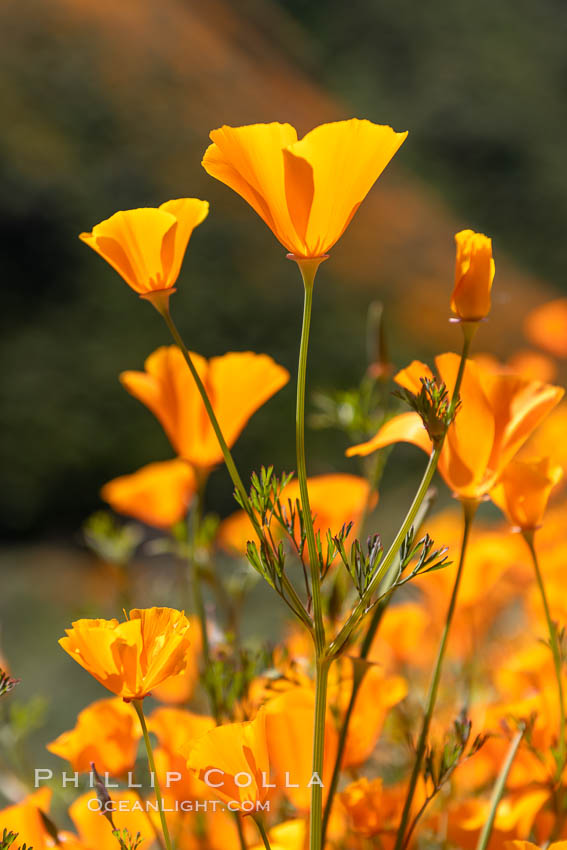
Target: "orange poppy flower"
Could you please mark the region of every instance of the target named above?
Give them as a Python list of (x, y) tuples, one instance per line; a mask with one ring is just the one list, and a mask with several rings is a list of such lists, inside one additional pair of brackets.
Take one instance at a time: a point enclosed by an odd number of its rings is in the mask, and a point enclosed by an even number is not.
[[(355, 536), (370, 495), (369, 483), (361, 477), (347, 474), (329, 474), (311, 477), (307, 480), (311, 511), (314, 517), (314, 525), (315, 533), (319, 532), (324, 546), (327, 529), (337, 534), (344, 524), (352, 521), (354, 525), (351, 535)], [(237, 511), (221, 522), (217, 539), (220, 545), (229, 551), (245, 554), (248, 541), (254, 538), (252, 525), (245, 511)], [(289, 501), (294, 505), (300, 497), (298, 480), (294, 479), (283, 490), (280, 497), (282, 507), (288, 509)], [(377, 497), (375, 494), (371, 501), (371, 506), (376, 505)]]
[(534, 344), (542, 348), (557, 357), (563, 358), (567, 357), (567, 298), (561, 298), (543, 304), (532, 311), (526, 318), (524, 328), (527, 338)]
[(541, 525), (551, 492), (563, 475), (562, 467), (551, 463), (549, 457), (528, 461), (514, 459), (504, 470), (497, 484), (490, 492), (491, 499), (504, 513), (513, 526), (524, 531), (537, 529)]
[(158, 208), (143, 208), (117, 212), (112, 216), (96, 225), (90, 233), (81, 233), (79, 238), (106, 260), (123, 278), (130, 287), (142, 297), (155, 292), (174, 292), (186, 248), (194, 228), (206, 218), (209, 208), (208, 202), (192, 198), (167, 201)]
[(300, 141), (292, 125), (275, 123), (235, 127), (224, 126), (210, 133), (212, 144), (208, 147), (202, 163), (207, 173), (229, 186), (249, 203), (287, 250), (296, 257), (317, 258), (326, 254), (343, 234), (366, 195), (406, 138), (407, 133), (397, 133), (389, 126), (374, 124), (367, 120), (352, 119), (322, 125), (312, 130)]
[(217, 726), (204, 734), (196, 741), (189, 741), (181, 751), (187, 760), (187, 766), (207, 786), (210, 791), (245, 814), (254, 812), (257, 803), (263, 803), (267, 799), (270, 781), (270, 768), (266, 735), (266, 720), (264, 711), (260, 710), (254, 720)]
[[(75, 800), (69, 808), (69, 815), (86, 850), (116, 850), (117, 842), (112, 827), (107, 818), (103, 816), (97, 803), (96, 791), (89, 791)], [(108, 791), (113, 807), (112, 816), (114, 824), (119, 831), (127, 829), (132, 837), (139, 833), (142, 839), (141, 850), (148, 850), (155, 839), (155, 832), (148, 814), (142, 808), (143, 804), (135, 791)]]
[(75, 621), (59, 641), (62, 648), (106, 688), (126, 700), (142, 699), (150, 693), (152, 688), (181, 672), (186, 666), (190, 641), (188, 635), (190, 624), (184, 613), (174, 609), (153, 607), (148, 609), (134, 609), (130, 611), (129, 619), (122, 623), (117, 620), (85, 619)]
[(134, 473), (113, 479), (103, 486), (100, 492), (101, 497), (118, 513), (127, 515), (154, 527), (167, 529), (183, 519), (186, 515), (197, 486), (195, 474), (190, 465), (181, 458), (167, 461), (148, 464)]
[(108, 773), (113, 776), (121, 776), (133, 769), (136, 759), (138, 744), (142, 734), (139, 721), (133, 708), (118, 697), (96, 701), (79, 713), (75, 728), (62, 734), (46, 746), (49, 751), (69, 761), (74, 771), (87, 772), (91, 771), (91, 763), (95, 763), (98, 773)]
[[(160, 422), (176, 452), (183, 458), (199, 468), (209, 468), (223, 461), (223, 455), (198, 390), (181, 353), (176, 346), (159, 347), (146, 359), (144, 372), (127, 371), (120, 374), (120, 380), (128, 392), (148, 407)], [(232, 352), (208, 360), (192, 352), (191, 358), (206, 388), (227, 444), (232, 447), (253, 413), (289, 381), (289, 372), (268, 356), (249, 352)]]
[[(462, 406), (448, 430), (439, 461), (439, 470), (447, 485), (458, 497), (468, 499), (481, 499), (492, 489), (503, 470), (536, 428), (559, 402), (565, 392), (562, 388), (529, 380), (517, 375), (495, 372), (483, 368), (473, 361), (467, 359), (460, 394)], [(418, 413), (410, 412), (395, 417), (387, 422), (371, 440), (347, 450), (347, 456), (367, 455), (379, 449), (397, 442), (410, 442), (431, 454), (432, 445)], [(428, 367), (415, 360), (408, 368), (399, 372), (395, 379), (397, 383), (415, 393), (419, 393), (421, 377), (434, 377)], [(436, 358), (437, 371), (451, 394), (455, 384), (460, 360), (456, 354), (448, 353)]]
[(463, 321), (478, 321), (487, 316), (490, 310), (491, 302), (490, 294), (495, 272), (495, 265), (492, 256), (492, 244), (490, 239), (481, 233), (477, 233), (471, 230), (463, 230), (455, 235), (457, 249), (456, 254), (455, 284), (451, 300), (451, 310)]

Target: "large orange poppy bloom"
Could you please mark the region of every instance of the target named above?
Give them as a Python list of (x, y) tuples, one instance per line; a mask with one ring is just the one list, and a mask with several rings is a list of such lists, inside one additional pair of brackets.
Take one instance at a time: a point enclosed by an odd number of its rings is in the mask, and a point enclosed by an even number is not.
[(128, 620), (119, 624), (119, 620), (85, 619), (75, 621), (59, 641), (61, 647), (107, 689), (124, 699), (131, 700), (144, 698), (155, 687), (184, 670), (187, 664), (190, 624), (184, 613), (174, 609), (153, 607), (148, 609), (132, 609)]
[(141, 296), (160, 291), (172, 291), (177, 280), (187, 245), (194, 228), (206, 218), (209, 208), (208, 202), (193, 198), (185, 198), (166, 202), (157, 208), (143, 208), (117, 212), (112, 216), (96, 225), (90, 233), (80, 233), (79, 238), (106, 260), (123, 278), (130, 287)]
[(367, 120), (351, 119), (320, 125), (299, 140), (295, 128), (288, 124), (273, 123), (234, 127), (224, 126), (209, 133), (212, 143), (206, 151), (202, 164), (208, 173), (230, 187), (247, 201), (268, 226), (283, 246), (296, 257), (311, 258), (324, 256), (341, 237), (368, 192), (406, 138), (407, 133), (397, 133), (389, 126), (374, 124)]
[[(158, 419), (177, 453), (198, 468), (209, 468), (223, 461), (223, 454), (205, 409), (202, 399), (181, 352), (175, 345), (157, 348), (145, 361), (145, 372), (127, 371), (120, 374), (120, 380), (129, 393), (146, 405)], [(232, 447), (253, 413), (289, 381), (289, 372), (267, 355), (250, 352), (230, 352), (224, 355), (207, 360), (196, 353), (191, 353), (192, 360), (205, 387), (228, 446)]]
[[(497, 373), (485, 369), (469, 359), (466, 364), (460, 394), (462, 406), (448, 430), (439, 461), (439, 470), (448, 486), (457, 496), (467, 499), (479, 499), (486, 495), (495, 484), (503, 470), (535, 429), (562, 398), (564, 392), (562, 388), (526, 379), (518, 375)], [(395, 417), (387, 422), (370, 441), (347, 449), (347, 456), (367, 455), (379, 449), (397, 442), (410, 442), (430, 454), (433, 446), (418, 414), (410, 412)], [(420, 377), (434, 378), (426, 364), (414, 361), (408, 368), (399, 372), (395, 379), (398, 384), (417, 394), (420, 388)], [(436, 357), (437, 372), (451, 393), (455, 385), (460, 359), (456, 354), (448, 353)]]

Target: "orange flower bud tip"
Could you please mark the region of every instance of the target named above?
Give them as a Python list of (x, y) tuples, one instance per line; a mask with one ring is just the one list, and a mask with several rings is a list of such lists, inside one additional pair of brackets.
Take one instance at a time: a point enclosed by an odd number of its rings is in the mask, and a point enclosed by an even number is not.
[(166, 289), (156, 290), (140, 294), (139, 297), (150, 302), (162, 316), (169, 314), (169, 299), (171, 295), (177, 291), (175, 286)]

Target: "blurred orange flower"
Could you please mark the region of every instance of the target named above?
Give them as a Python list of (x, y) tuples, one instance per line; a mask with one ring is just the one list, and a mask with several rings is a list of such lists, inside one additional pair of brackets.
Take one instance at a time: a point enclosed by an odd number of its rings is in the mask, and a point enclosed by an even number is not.
[(401, 785), (384, 788), (381, 777), (370, 781), (367, 777), (363, 777), (348, 785), (339, 796), (341, 802), (347, 813), (351, 828), (365, 838), (370, 838), (383, 831), (392, 832), (398, 824), (405, 798), (405, 788)]
[(90, 233), (81, 233), (79, 238), (106, 260), (123, 278), (134, 291), (143, 296), (156, 292), (166, 291), (173, 292), (180, 270), (186, 248), (194, 228), (206, 218), (209, 208), (208, 202), (192, 198), (167, 201), (158, 208), (143, 208), (117, 212), (112, 216), (96, 225)]
[(188, 768), (207, 785), (209, 789), (223, 800), (232, 804), (232, 808), (241, 810), (245, 815), (255, 810), (256, 803), (265, 801), (268, 795), (270, 780), (270, 768), (266, 735), (266, 718), (262, 708), (253, 720), (244, 722), (227, 724), (215, 727), (203, 735), (196, 741), (189, 741), (181, 751), (186, 758)]
[(63, 649), (107, 689), (126, 700), (142, 699), (150, 693), (152, 688), (181, 672), (186, 666), (190, 642), (188, 635), (190, 624), (184, 613), (175, 609), (154, 607), (147, 609), (132, 609), (128, 620), (119, 624), (119, 620), (85, 619), (75, 621), (59, 641)]
[[(69, 808), (69, 815), (79, 834), (80, 839), (88, 850), (116, 850), (117, 840), (108, 819), (102, 815), (97, 803), (96, 791), (89, 791), (75, 800)], [(142, 840), (141, 850), (148, 850), (155, 838), (155, 832), (150, 819), (144, 811), (140, 799), (134, 791), (110, 791), (109, 795), (114, 806), (112, 816), (116, 828), (121, 831), (127, 829), (133, 837), (139, 832)]]
[(112, 698), (96, 701), (79, 713), (74, 729), (65, 732), (46, 746), (49, 751), (69, 761), (74, 771), (89, 772), (93, 762), (99, 772), (118, 777), (133, 769), (136, 759), (138, 744), (142, 734), (139, 722), (133, 707), (118, 698)]
[[(266, 729), (270, 762), (274, 771), (274, 782), (283, 789), (290, 800), (299, 810), (308, 812), (310, 806), (311, 794), (310, 782), (312, 775), (313, 731), (315, 707), (315, 694), (313, 686), (306, 687), (294, 687), (270, 699), (265, 705), (266, 719)], [(324, 799), (329, 786), (338, 746), (338, 736), (330, 710), (328, 710), (325, 722), (324, 766), (322, 779)]]
[(324, 256), (341, 237), (370, 189), (406, 138), (407, 133), (397, 133), (389, 126), (374, 124), (367, 120), (351, 119), (318, 126), (299, 141), (296, 130), (290, 125), (276, 123), (234, 127), (224, 126), (209, 133), (212, 143), (205, 153), (202, 164), (207, 172), (231, 188), (247, 201), (272, 231), (281, 244), (296, 257), (311, 258)]
[(7, 807), (0, 810), (0, 837), (5, 830), (17, 833), (16, 847), (25, 845), (32, 850), (43, 850), (54, 843), (49, 834), (41, 814), (48, 812), (51, 799), (51, 792), (45, 787), (29, 795), (19, 803)]
[[(311, 477), (307, 480), (311, 511), (314, 517), (314, 533), (320, 532), (322, 544), (324, 544), (327, 529), (337, 534), (344, 524), (352, 521), (354, 525), (351, 535), (354, 537), (370, 496), (369, 483), (362, 477), (346, 474), (329, 474)], [(253, 536), (253, 527), (245, 511), (237, 511), (220, 523), (217, 541), (228, 550), (245, 554), (248, 542)], [(294, 478), (282, 491), (280, 498), (282, 506), (289, 514), (289, 501), (293, 506), (300, 497), (298, 480)], [(378, 496), (374, 495), (369, 502), (372, 507), (376, 502)], [(271, 532), (278, 536), (277, 530), (273, 527)], [(297, 520), (296, 516), (295, 525), (297, 529)]]
[[(344, 769), (361, 765), (371, 756), (380, 735), (389, 710), (404, 699), (408, 692), (408, 683), (403, 677), (395, 675), (387, 675), (381, 666), (369, 664), (358, 691), (347, 734), (342, 763)], [(364, 664), (364, 661), (346, 661), (351, 668), (351, 674), (343, 677), (335, 684), (331, 683), (329, 687), (329, 704), (335, 708), (339, 718), (344, 717), (350, 701), (353, 685), (352, 663)]]
[(495, 270), (495, 265), (492, 256), (492, 241), (482, 233), (477, 233), (471, 230), (463, 230), (455, 235), (456, 247), (456, 260), (455, 283), (451, 301), (451, 309), (462, 321), (478, 321), (487, 316), (491, 306), (491, 300), (490, 296)]
[(490, 492), (491, 499), (504, 513), (511, 524), (522, 531), (535, 530), (541, 525), (551, 492), (563, 475), (562, 467), (551, 463), (549, 457), (529, 461), (514, 459), (504, 470), (497, 484)]
[(186, 515), (197, 486), (195, 473), (189, 464), (180, 458), (167, 461), (148, 464), (134, 473), (113, 479), (102, 487), (100, 495), (116, 512), (129, 516), (154, 527), (167, 529), (183, 519)]
[(557, 357), (563, 358), (567, 357), (567, 298), (560, 298), (543, 304), (532, 311), (526, 318), (524, 328), (527, 338), (532, 342)]
[[(120, 374), (120, 380), (128, 392), (148, 407), (160, 422), (176, 452), (183, 458), (198, 468), (209, 468), (223, 461), (223, 455), (198, 390), (181, 353), (176, 346), (157, 348), (145, 361), (145, 372), (127, 371)], [(227, 444), (232, 447), (253, 413), (289, 381), (289, 372), (268, 356), (249, 352), (232, 352), (208, 360), (192, 352), (191, 358), (206, 388)]]
[[(271, 850), (305, 850), (307, 834), (307, 823), (304, 819), (296, 818), (296, 819), (285, 821), (275, 826), (269, 831), (268, 836)], [(262, 842), (262, 844), (255, 845), (249, 850), (264, 850), (265, 846)]]
[(213, 718), (176, 708), (158, 708), (148, 717), (148, 728), (157, 738), (159, 746), (154, 753), (158, 776), (165, 797), (180, 800), (190, 800), (208, 795), (210, 788), (196, 778), (187, 768), (186, 760), (181, 752), (188, 742), (196, 741), (216, 726)]
[[(494, 373), (467, 359), (460, 394), (462, 406), (448, 430), (439, 461), (439, 470), (448, 487), (460, 498), (479, 499), (486, 495), (495, 484), (503, 470), (536, 428), (559, 402), (565, 392), (562, 388), (526, 379), (520, 376), (506, 373)], [(347, 456), (366, 455), (391, 444), (403, 441), (412, 443), (431, 454), (432, 445), (418, 413), (410, 412), (395, 417), (387, 422), (371, 440), (347, 450)], [(409, 367), (399, 372), (395, 379), (398, 384), (417, 394), (421, 386), (420, 377), (434, 378), (426, 364), (414, 360)], [(435, 361), (438, 373), (450, 393), (455, 385), (460, 359), (456, 354), (448, 353), (437, 357)]]

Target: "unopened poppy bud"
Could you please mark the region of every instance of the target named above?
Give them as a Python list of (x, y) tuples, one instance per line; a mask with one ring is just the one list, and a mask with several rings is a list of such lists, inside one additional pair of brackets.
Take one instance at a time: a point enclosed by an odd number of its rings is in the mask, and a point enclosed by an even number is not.
[(457, 249), (456, 255), (455, 283), (451, 301), (451, 309), (461, 321), (476, 322), (486, 317), (490, 311), (491, 303), (490, 295), (495, 272), (495, 265), (492, 256), (492, 240), (481, 233), (477, 233), (471, 230), (463, 230), (455, 235)]

